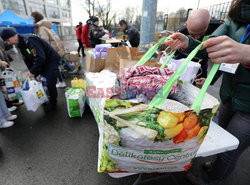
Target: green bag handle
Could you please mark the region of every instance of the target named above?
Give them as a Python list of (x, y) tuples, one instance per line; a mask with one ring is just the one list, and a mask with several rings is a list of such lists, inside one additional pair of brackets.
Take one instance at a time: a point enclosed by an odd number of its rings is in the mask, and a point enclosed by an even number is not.
[[(166, 60), (162, 65), (161, 68), (165, 68), (168, 63), (173, 57), (176, 51), (177, 50), (173, 51), (172, 51), (168, 58)], [(207, 35), (203, 37), (202, 42), (206, 41), (210, 36), (211, 35)]]
[(168, 56), (166, 60), (162, 65), (160, 68), (165, 68), (166, 66), (173, 57), (176, 51), (175, 49), (174, 52), (173, 50), (169, 56)]
[(136, 64), (137, 65), (144, 65), (153, 55), (157, 50), (160, 45), (164, 42), (168, 40), (173, 40), (172, 38), (168, 37), (164, 38), (163, 38), (158, 41), (158, 43), (157, 43), (147, 51), (144, 55)]
[(205, 96), (207, 90), (214, 77), (220, 66), (220, 64), (213, 64), (213, 65), (208, 76), (205, 81), (200, 91), (199, 92), (199, 93), (192, 106), (191, 105), (191, 109), (198, 113), (199, 113), (201, 106)]
[[(165, 100), (168, 96), (170, 92), (172, 87), (176, 82), (184, 71), (193, 58), (198, 52), (202, 46), (203, 44), (203, 42), (197, 46), (188, 56), (179, 68), (170, 78), (162, 88), (152, 100), (149, 104), (150, 105), (159, 108), (161, 108)], [(220, 66), (220, 64), (213, 64), (212, 68), (207, 78), (206, 79), (204, 84), (193, 104), (190, 108), (198, 113), (199, 113), (201, 105), (203, 101), (207, 90), (211, 82), (214, 77)]]
[[(172, 51), (168, 58), (166, 60), (162, 65), (161, 68), (165, 68), (168, 63), (173, 57), (176, 51), (177, 50), (173, 51)], [(211, 35), (207, 35), (203, 37), (202, 42), (206, 41), (210, 36)]]

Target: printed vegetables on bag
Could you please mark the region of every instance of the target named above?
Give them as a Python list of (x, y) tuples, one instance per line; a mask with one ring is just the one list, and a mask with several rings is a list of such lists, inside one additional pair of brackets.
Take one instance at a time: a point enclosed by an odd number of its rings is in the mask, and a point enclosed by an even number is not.
[[(203, 119), (199, 120), (196, 114), (190, 111), (182, 113), (175, 113), (168, 111), (162, 111), (159, 109), (142, 104), (138, 104), (114, 99), (107, 99), (105, 106), (105, 114), (104, 118), (108, 124), (110, 124), (116, 131), (120, 131), (123, 128), (130, 128), (139, 134), (148, 139), (157, 142), (161, 142), (165, 141), (169, 139), (173, 139), (173, 142), (176, 143), (184, 142), (185, 140), (190, 139), (198, 135), (201, 129), (204, 125), (200, 125), (199, 121), (207, 122), (205, 120), (211, 116), (208, 112), (203, 114), (205, 114)], [(204, 132), (204, 127), (201, 131)], [(205, 134), (200, 134), (200, 136)]]

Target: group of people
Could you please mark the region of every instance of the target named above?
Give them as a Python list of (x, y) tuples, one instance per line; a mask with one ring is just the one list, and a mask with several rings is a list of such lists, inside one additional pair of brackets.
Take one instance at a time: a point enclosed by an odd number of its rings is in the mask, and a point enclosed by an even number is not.
[[(77, 40), (79, 45), (78, 50), (79, 55), (80, 57), (80, 52), (82, 49), (82, 56), (85, 56), (84, 49), (85, 48), (93, 48), (97, 45), (102, 43), (101, 37), (102, 38), (107, 33), (110, 37), (109, 32), (109, 31), (104, 29), (102, 26), (99, 26), (99, 18), (95, 16), (92, 16), (91, 18), (87, 20), (85, 25), (82, 24), (82, 22), (79, 22), (75, 29)], [(125, 20), (121, 20), (120, 22), (119, 20), (119, 27), (120, 31), (122, 31), (124, 35), (127, 35), (131, 46), (134, 47), (138, 47), (140, 42), (140, 35), (139, 31), (135, 28), (129, 25), (128, 24)]]
[[(60, 72), (59, 71), (59, 63), (62, 62), (63, 58), (66, 53), (66, 50), (61, 40), (51, 28), (51, 23), (43, 20), (44, 18), (42, 14), (38, 12), (32, 12), (31, 16), (32, 16), (35, 26), (35, 34), (18, 34), (15, 30), (11, 28), (7, 28), (3, 29), (0, 35), (5, 44), (11, 46), (15, 45), (19, 50), (27, 67), (29, 71), (27, 77), (31, 79), (36, 78), (38, 81), (41, 76), (46, 77), (49, 98), (49, 102), (43, 105), (45, 112), (50, 111), (56, 108), (57, 102), (57, 81), (64, 83)], [(6, 102), (3, 96), (2, 92), (0, 92), (0, 128), (4, 128), (12, 126), (14, 124), (13, 120), (18, 117), (15, 115), (11, 115), (10, 111), (6, 105)], [(1, 47), (1, 67), (5, 68), (10, 64), (7, 62), (10, 62), (4, 48)]]

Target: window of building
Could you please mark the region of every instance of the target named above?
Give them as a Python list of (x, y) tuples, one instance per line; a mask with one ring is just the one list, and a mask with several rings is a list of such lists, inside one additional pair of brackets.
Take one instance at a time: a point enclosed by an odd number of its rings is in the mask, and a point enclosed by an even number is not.
[(45, 0), (46, 2), (52, 4), (56, 4), (57, 5), (58, 4), (57, 0)]
[(65, 18), (70, 18), (70, 11), (66, 10), (62, 10), (62, 17)]
[(52, 18), (60, 18), (59, 12), (58, 8), (47, 6), (47, 17)]
[(69, 0), (60, 0), (60, 3), (61, 7), (65, 7), (66, 8), (70, 6)]
[(39, 12), (43, 14), (44, 16), (45, 14), (45, 9), (44, 5), (32, 2), (29, 2), (29, 8), (30, 12), (38, 11)]
[(3, 7), (4, 9), (8, 9), (20, 15), (26, 15), (26, 9), (25, 11), (24, 1), (22, 0), (2, 0)]

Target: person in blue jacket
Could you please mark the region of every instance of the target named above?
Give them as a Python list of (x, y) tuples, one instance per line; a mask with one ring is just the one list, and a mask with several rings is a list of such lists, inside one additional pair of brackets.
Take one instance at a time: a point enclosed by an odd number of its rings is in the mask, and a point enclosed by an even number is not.
[(49, 95), (49, 104), (44, 104), (44, 110), (49, 111), (52, 109), (56, 108), (57, 98), (57, 91), (56, 87), (57, 79), (57, 75), (59, 72), (58, 67), (60, 59), (61, 59), (59, 55), (46, 41), (35, 35), (31, 34), (18, 34), (11, 29), (7, 29), (2, 30), (1, 37), (6, 43), (10, 45), (16, 45), (19, 49), (23, 57), (25, 63), (29, 70), (28, 77), (31, 78), (35, 78), (40, 75), (42, 75), (46, 78), (47, 82), (47, 86)]

